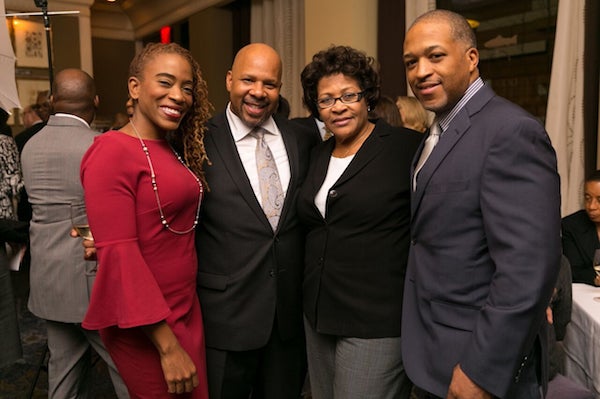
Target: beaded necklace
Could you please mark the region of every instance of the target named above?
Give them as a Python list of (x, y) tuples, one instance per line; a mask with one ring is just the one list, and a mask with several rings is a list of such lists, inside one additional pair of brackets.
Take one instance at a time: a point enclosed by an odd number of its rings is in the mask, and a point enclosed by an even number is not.
[(143, 151), (145, 153), (151, 174), (151, 182), (160, 215), (161, 224), (167, 229), (173, 233), (183, 235), (188, 233), (194, 230), (198, 223), (202, 197), (203, 195), (203, 187), (200, 180), (188, 167), (184, 162), (180, 155), (169, 145), (178, 160), (195, 179), (200, 189), (199, 193), (198, 204), (195, 219), (192, 226), (189, 229), (181, 231), (171, 228), (164, 215), (159, 196), (155, 172), (150, 156), (148, 148), (142, 139), (136, 127), (130, 118), (131, 127), (132, 125), (134, 132), (139, 140)]

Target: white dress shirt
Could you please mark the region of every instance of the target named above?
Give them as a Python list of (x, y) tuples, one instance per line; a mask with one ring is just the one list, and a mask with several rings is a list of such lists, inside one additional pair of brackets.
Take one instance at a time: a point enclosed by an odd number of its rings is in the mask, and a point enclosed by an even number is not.
[[(260, 190), (258, 174), (255, 153), (257, 143), (257, 139), (249, 135), (253, 128), (249, 127), (243, 123), (241, 119), (231, 111), (230, 103), (226, 109), (226, 115), (241, 161), (256, 197), (259, 203), (262, 204), (262, 198)], [(280, 132), (271, 116), (261, 126), (267, 133), (263, 136), (272, 153), (276, 164), (281, 183), (284, 196), (286, 195), (289, 184), (291, 173), (286, 149)]]

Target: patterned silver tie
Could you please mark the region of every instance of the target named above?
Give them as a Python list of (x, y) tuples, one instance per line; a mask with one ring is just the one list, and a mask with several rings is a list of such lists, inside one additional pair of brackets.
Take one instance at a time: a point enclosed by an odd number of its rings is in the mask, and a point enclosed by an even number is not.
[(438, 142), (441, 132), (441, 130), (439, 125), (436, 120), (432, 125), (430, 133), (428, 137), (425, 142), (423, 149), (413, 174), (413, 191), (416, 190), (417, 180), (417, 176), (423, 166), (433, 150), (433, 149)]
[(284, 196), (280, 179), (276, 164), (271, 151), (264, 138), (265, 130), (260, 127), (256, 127), (250, 134), (257, 139), (257, 143), (255, 153), (259, 181), (260, 191), (262, 199), (262, 208), (272, 227), (274, 232), (277, 228), (284, 200)]

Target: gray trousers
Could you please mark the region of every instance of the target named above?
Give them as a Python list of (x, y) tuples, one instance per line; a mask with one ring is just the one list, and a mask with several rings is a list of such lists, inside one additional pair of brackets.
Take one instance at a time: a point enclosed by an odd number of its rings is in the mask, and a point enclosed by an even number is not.
[(318, 399), (409, 399), (412, 385), (404, 370), (401, 357), (401, 344), (400, 337), (368, 339), (339, 337), (317, 333), (305, 319), (305, 327), (309, 374), (312, 397)]
[(75, 399), (92, 398), (92, 366), (91, 349), (92, 347), (107, 364), (109, 373), (118, 398), (123, 399), (129, 398), (127, 389), (103, 344), (97, 331), (91, 331), (83, 329), (80, 324), (57, 322), (46, 320), (47, 327), (48, 345), (50, 355), (48, 365), (48, 398), (53, 399)]

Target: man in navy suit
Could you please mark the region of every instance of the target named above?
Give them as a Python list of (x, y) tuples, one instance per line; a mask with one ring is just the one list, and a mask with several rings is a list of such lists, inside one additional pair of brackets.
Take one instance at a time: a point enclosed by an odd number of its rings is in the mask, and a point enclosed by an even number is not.
[(416, 154), (412, 169), (414, 189), (411, 200), (412, 242), (406, 279), (402, 326), (402, 353), (407, 373), (423, 398), (539, 398), (546, 378), (546, 323), (545, 313), (559, 269), (561, 249), (560, 238), (560, 196), (555, 154), (546, 132), (536, 119), (517, 106), (495, 95), (479, 76), (475, 35), (464, 18), (447, 10), (434, 10), (419, 17), (410, 28), (404, 41), (404, 59), (411, 88), (424, 107), (436, 114), (434, 132), (440, 133), (439, 141), (421, 168), (414, 173), (426, 143)]
[[(274, 399), (299, 398), (306, 370), (301, 293), (304, 246), (304, 234), (296, 217), (296, 201), (298, 190), (306, 175), (310, 149), (319, 139), (295, 127), (284, 117), (275, 116), (281, 84), (281, 60), (275, 50), (265, 44), (255, 43), (242, 48), (235, 57), (231, 70), (226, 75), (226, 86), (231, 98), (226, 110), (209, 121), (204, 143), (211, 163), (204, 169), (210, 190), (203, 200), (201, 222), (196, 236), (199, 262), (198, 293), (203, 313), (207, 350), (207, 366), (210, 397), (216, 399)], [(264, 138), (273, 155), (284, 195), (279, 223), (273, 228), (262, 209), (256, 154), (257, 139), (253, 134), (257, 127), (266, 132)]]

